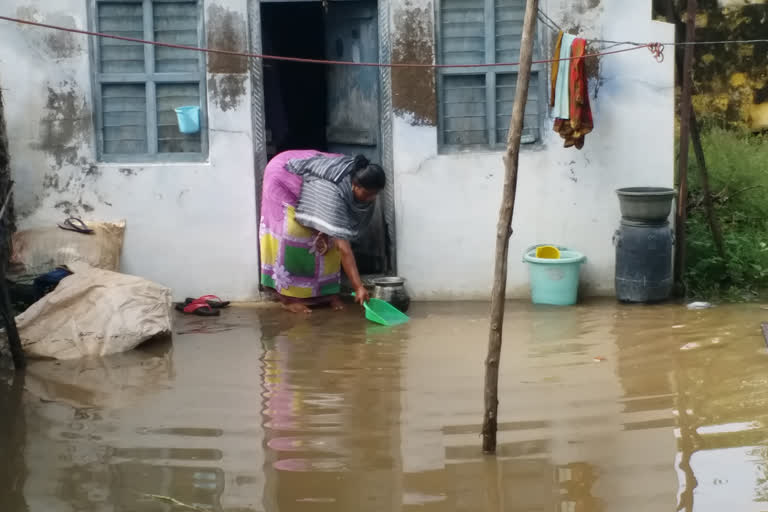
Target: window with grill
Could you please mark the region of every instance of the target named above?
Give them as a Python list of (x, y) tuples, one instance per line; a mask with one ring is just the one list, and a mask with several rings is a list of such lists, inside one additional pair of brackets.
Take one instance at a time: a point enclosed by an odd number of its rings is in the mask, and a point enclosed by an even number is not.
[[(205, 63), (203, 53), (105, 38), (96, 38), (92, 47), (98, 147), (100, 158), (107, 161), (183, 161), (203, 159), (207, 149), (205, 94)], [(201, 0), (91, 0), (92, 26), (97, 31), (118, 36), (199, 47), (202, 41)], [(175, 109), (184, 106), (200, 106), (200, 131), (186, 135), (180, 131)]]
[[(515, 95), (518, 68), (506, 65), (480, 68), (441, 68), (438, 75), (439, 101), (439, 140), (441, 148), (496, 148), (505, 146)], [(518, 62), (526, 0), (441, 0), (438, 11), (439, 31), (438, 50), (440, 63), (466, 65)], [(540, 65), (534, 65), (527, 100), (522, 143), (533, 143), (539, 140), (544, 96), (543, 87), (546, 75)]]

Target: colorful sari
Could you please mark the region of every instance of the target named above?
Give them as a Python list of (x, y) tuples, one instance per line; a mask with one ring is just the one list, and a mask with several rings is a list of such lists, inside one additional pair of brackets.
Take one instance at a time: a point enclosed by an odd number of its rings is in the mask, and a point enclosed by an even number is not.
[(302, 177), (289, 171), (286, 166), (290, 161), (310, 158), (317, 155), (334, 156), (311, 150), (298, 150), (281, 153), (271, 160), (266, 168), (263, 183), (260, 230), (261, 284), (287, 298), (311, 303), (324, 302), (340, 292), (340, 275), (341, 271), (340, 254), (330, 238), (314, 229), (304, 227), (296, 221), (296, 211), (302, 191)]
[(555, 120), (554, 131), (558, 132), (565, 141), (564, 147), (569, 148), (574, 146), (578, 149), (582, 149), (585, 142), (585, 136), (593, 131), (594, 123), (589, 100), (588, 80), (585, 68), (586, 40), (582, 38), (576, 38), (572, 44), (571, 55), (572, 59), (568, 65), (569, 69), (568, 82), (569, 106), (569, 118), (562, 117)]

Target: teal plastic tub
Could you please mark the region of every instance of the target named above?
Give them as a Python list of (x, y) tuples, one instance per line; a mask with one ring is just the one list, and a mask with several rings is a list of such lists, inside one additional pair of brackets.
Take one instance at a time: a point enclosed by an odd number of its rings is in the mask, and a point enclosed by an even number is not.
[(578, 296), (580, 269), (586, 258), (582, 253), (557, 246), (560, 251), (560, 259), (554, 259), (536, 258), (536, 252), (538, 245), (527, 250), (522, 261), (528, 264), (532, 302), (538, 304), (565, 306), (576, 304)]
[(200, 106), (184, 106), (175, 109), (177, 116), (178, 124), (180, 132), (184, 134), (194, 134), (200, 131)]

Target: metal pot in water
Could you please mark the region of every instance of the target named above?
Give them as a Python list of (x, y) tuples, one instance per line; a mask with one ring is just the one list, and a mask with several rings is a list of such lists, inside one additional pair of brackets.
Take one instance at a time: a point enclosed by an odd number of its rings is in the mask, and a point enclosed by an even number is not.
[(373, 280), (374, 288), (372, 296), (385, 301), (398, 309), (402, 312), (407, 312), (410, 305), (410, 299), (404, 287), (405, 279), (398, 277), (386, 277)]

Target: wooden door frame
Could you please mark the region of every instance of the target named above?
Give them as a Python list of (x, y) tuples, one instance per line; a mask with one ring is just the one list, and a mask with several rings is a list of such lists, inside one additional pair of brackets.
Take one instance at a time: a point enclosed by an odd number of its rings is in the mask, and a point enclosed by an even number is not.
[[(387, 175), (387, 186), (381, 199), (389, 240), (389, 258), (392, 267), (390, 271), (395, 274), (397, 270), (396, 251), (395, 206), (393, 156), (393, 118), (391, 68), (381, 67), (379, 74), (380, 118), (380, 145), (381, 163)], [(251, 86), (251, 109), (253, 140), (257, 226), (260, 222), (260, 212), (263, 172), (267, 162), (267, 143), (266, 136), (262, 61), (258, 59), (249, 59), (249, 70)], [(390, 18), (391, 0), (377, 0), (378, 31), (379, 37), (379, 62), (391, 62), (391, 41)], [(249, 48), (250, 52), (260, 54), (262, 50), (261, 3), (289, 2), (301, 0), (248, 0)]]

